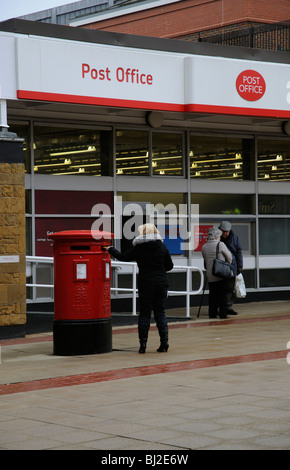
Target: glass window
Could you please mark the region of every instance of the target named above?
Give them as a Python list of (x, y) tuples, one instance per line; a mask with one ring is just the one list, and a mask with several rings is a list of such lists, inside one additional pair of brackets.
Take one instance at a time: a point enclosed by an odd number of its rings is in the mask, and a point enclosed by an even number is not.
[(266, 181), (290, 181), (290, 139), (285, 140), (280, 140), (270, 139), (272, 140), (262, 139), (258, 139), (258, 179)]
[(24, 158), (25, 172), (27, 173), (31, 173), (31, 169), (30, 150), (30, 140), (29, 136), (30, 134), (29, 129), (29, 124), (9, 123), (9, 132), (11, 132), (16, 133), (18, 137), (24, 139), (23, 148), (24, 154)]
[(25, 213), (27, 214), (31, 214), (32, 212), (32, 194), (31, 190), (25, 190)]
[(290, 214), (290, 195), (274, 195), (268, 194), (270, 195), (259, 195), (258, 202), (259, 200), (258, 209), (260, 214)]
[[(238, 236), (242, 249), (243, 254), (249, 254), (254, 255), (256, 251), (255, 248), (255, 222), (249, 222), (231, 221), (232, 225), (232, 229), (234, 233)], [(202, 218), (200, 221), (199, 226), (195, 228), (195, 247), (194, 252), (201, 252), (202, 246), (206, 243), (207, 239), (207, 234), (209, 229), (215, 226), (219, 226), (221, 221), (216, 219), (208, 220)]]
[(264, 270), (260, 270), (260, 283), (261, 287), (272, 287), (270, 288), (278, 287), (282, 287), (289, 286), (290, 282), (290, 269), (277, 269), (273, 270), (273, 269), (269, 270), (263, 269)]
[(149, 166), (148, 133), (147, 131), (125, 130), (116, 130), (116, 171), (117, 175), (132, 175), (137, 176), (139, 175), (144, 176), (149, 175)]
[(255, 214), (255, 199), (253, 195), (243, 194), (212, 194), (193, 193), (191, 196), (191, 204), (199, 204), (199, 214), (223, 214), (228, 215), (235, 214), (233, 215), (246, 214)]
[[(119, 192), (118, 195), (122, 197), (122, 207), (123, 211), (122, 224), (123, 229), (121, 246), (122, 250), (127, 249), (131, 244), (132, 238), (138, 235), (138, 225), (148, 222), (154, 223), (158, 228), (165, 243), (172, 254), (183, 254), (183, 249), (181, 249), (181, 243), (182, 227), (187, 225), (187, 216), (186, 195), (182, 193), (169, 193)], [(133, 203), (140, 206), (140, 213), (138, 210), (138, 218), (134, 217), (136, 224), (132, 225), (132, 213), (129, 211), (134, 209)]]
[(32, 221), (30, 217), (26, 217), (26, 254), (27, 256), (32, 254)]
[(34, 129), (34, 173), (39, 174), (66, 175), (93, 175), (97, 176), (101, 175), (108, 176), (111, 174), (112, 158), (111, 132), (100, 130), (84, 130), (67, 128), (39, 126), (37, 124)]
[(246, 288), (250, 289), (251, 288), (257, 288), (257, 274), (256, 270), (245, 270), (244, 268), (243, 273), (243, 275), (246, 287)]
[(153, 175), (166, 176), (183, 176), (183, 153), (182, 136), (181, 134), (153, 132), (152, 137), (152, 163)]
[(35, 190), (35, 214), (91, 214), (92, 208), (97, 204), (102, 204), (107, 205), (108, 211), (112, 212), (113, 200), (113, 193), (109, 191), (88, 191), (58, 190)]
[(155, 213), (158, 209), (158, 207), (163, 208), (168, 212), (176, 213), (183, 212), (184, 206), (182, 205), (186, 204), (186, 195), (182, 193), (157, 193), (135, 192), (119, 192), (118, 195), (122, 197), (122, 203), (131, 202), (142, 203), (145, 211), (146, 204), (153, 204), (155, 207)]
[(72, 217), (62, 218), (64, 217), (40, 217), (35, 219), (35, 256), (52, 257), (53, 255), (53, 241), (49, 237), (51, 233), (59, 232), (66, 230), (91, 230), (94, 219), (89, 217), (79, 218), (81, 217), (76, 218)]
[(200, 136), (190, 135), (190, 175), (192, 178), (221, 179), (254, 180), (254, 140), (246, 138), (241, 138), (213, 136)]
[(290, 254), (290, 219), (274, 219), (271, 218), (267, 219), (259, 219), (259, 243), (260, 255), (275, 255)]

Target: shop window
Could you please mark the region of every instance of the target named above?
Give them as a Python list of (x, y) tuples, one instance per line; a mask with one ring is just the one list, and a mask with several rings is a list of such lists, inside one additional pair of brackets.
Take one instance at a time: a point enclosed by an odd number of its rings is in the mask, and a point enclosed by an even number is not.
[(232, 215), (251, 214), (251, 215), (255, 213), (255, 199), (253, 195), (243, 194), (212, 194), (192, 193), (191, 198), (191, 204), (199, 204), (199, 214), (223, 214), (226, 216)]
[(28, 214), (32, 214), (32, 194), (31, 190), (25, 190), (25, 213)]
[[(248, 222), (232, 222), (232, 230), (239, 238), (240, 243), (242, 247), (243, 254), (255, 254), (255, 224)], [(195, 235), (195, 252), (202, 252), (202, 246), (206, 243), (207, 239), (208, 230), (214, 226), (218, 227), (221, 221), (215, 220), (207, 220), (201, 219), (198, 227), (196, 227), (194, 235)]]
[[(133, 237), (138, 235), (137, 226), (143, 223), (148, 222), (154, 223), (158, 228), (165, 243), (172, 254), (183, 254), (182, 241), (182, 226), (187, 227), (187, 214), (186, 195), (181, 193), (141, 193), (120, 192), (118, 195), (122, 204), (123, 213), (122, 222), (122, 239), (121, 246), (122, 250), (130, 248)], [(135, 208), (133, 204), (140, 206), (140, 211), (138, 208), (138, 215), (135, 219), (137, 223), (134, 225), (130, 221), (135, 214), (129, 211)], [(128, 235), (126, 229), (130, 229)]]
[(122, 130), (116, 130), (116, 175), (122, 175), (145, 176), (149, 175), (149, 148), (148, 131)]
[(276, 214), (280, 215), (285, 214), (290, 214), (290, 195), (274, 195), (268, 194), (270, 195), (259, 195), (258, 202), (258, 208), (259, 214), (265, 215), (268, 214)]
[(11, 122), (13, 123), (9, 123), (9, 132), (16, 133), (18, 137), (24, 139), (23, 145), (25, 172), (27, 173), (31, 173), (30, 147), (30, 141), (29, 137), (30, 133), (30, 128), (28, 123), (21, 124)]
[(134, 202), (141, 204), (145, 214), (146, 208), (146, 204), (152, 204), (154, 207), (154, 211), (157, 215), (158, 208), (166, 210), (168, 214), (177, 214), (184, 211), (186, 202), (186, 195), (182, 193), (163, 193), (129, 192), (119, 192), (118, 194), (122, 199), (123, 204), (130, 202)]
[(282, 140), (270, 139), (272, 140), (264, 139), (258, 139), (258, 158), (257, 162), (258, 168), (258, 179), (271, 182), (272, 181), (277, 182), (290, 181), (290, 144), (289, 139)]
[(91, 230), (94, 219), (85, 217), (84, 218), (76, 217), (78, 218), (70, 217), (65, 218), (63, 217), (44, 217), (38, 218), (38, 216), (35, 220), (35, 256), (52, 257), (53, 255), (53, 241), (49, 237), (51, 233), (67, 230)]
[(290, 254), (290, 219), (275, 219), (270, 218), (266, 219), (259, 219), (259, 245), (260, 255), (277, 255)]
[(257, 287), (257, 273), (255, 269), (249, 270), (247, 270), (243, 269), (243, 275), (246, 287), (246, 289), (258, 288)]
[(285, 287), (290, 285), (290, 269), (274, 269), (276, 270), (270, 269), (271, 270), (262, 269), (264, 270), (260, 270), (260, 286), (263, 287), (273, 288), (278, 287)]
[(62, 175), (80, 175), (107, 176), (111, 175), (112, 160), (112, 156), (111, 132), (104, 130), (85, 130), (56, 127), (49, 127), (37, 125), (34, 128), (34, 174), (49, 174), (57, 176)]
[(26, 225), (26, 255), (31, 255), (32, 253), (32, 221), (31, 217), (26, 217), (25, 223)]
[(113, 199), (113, 193), (109, 191), (88, 191), (58, 190), (35, 190), (35, 214), (91, 214), (92, 208), (97, 204), (103, 204), (107, 206), (112, 213)]
[(160, 176), (183, 176), (183, 153), (182, 136), (181, 134), (152, 132), (152, 174)]
[(190, 135), (190, 177), (197, 179), (220, 179), (243, 180), (254, 180), (254, 140), (246, 138), (223, 137), (217, 136), (200, 136)]

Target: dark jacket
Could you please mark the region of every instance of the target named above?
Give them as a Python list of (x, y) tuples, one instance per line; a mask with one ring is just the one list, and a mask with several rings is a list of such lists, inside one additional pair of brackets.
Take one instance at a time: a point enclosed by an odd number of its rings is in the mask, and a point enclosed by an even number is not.
[(111, 246), (108, 251), (113, 256), (120, 261), (129, 262), (136, 261), (139, 269), (138, 284), (143, 283), (153, 285), (168, 286), (168, 282), (167, 271), (170, 271), (173, 267), (173, 263), (169, 251), (162, 241), (163, 240), (152, 236), (145, 235), (137, 237), (133, 240), (133, 247), (122, 253)]
[(242, 270), (243, 266), (243, 258), (242, 249), (238, 236), (231, 230), (228, 237), (227, 238), (221, 237), (221, 241), (224, 242), (227, 247), (232, 254), (232, 261), (231, 265), (235, 276), (239, 273), (238, 272)]

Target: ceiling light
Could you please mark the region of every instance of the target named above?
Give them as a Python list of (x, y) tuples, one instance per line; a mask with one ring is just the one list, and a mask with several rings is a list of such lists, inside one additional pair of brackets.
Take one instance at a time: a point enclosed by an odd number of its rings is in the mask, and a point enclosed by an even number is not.
[(283, 161), (283, 156), (281, 154), (277, 154), (279, 155), (276, 155), (276, 157), (271, 159), (261, 160), (258, 161), (258, 164), (263, 163), (277, 161)]
[(70, 159), (65, 159), (63, 163), (52, 163), (40, 165), (38, 163), (35, 167), (34, 165), (34, 170), (35, 172), (38, 171), (39, 168), (52, 167), (67, 165), (70, 165), (72, 163)]
[(86, 153), (94, 151), (96, 151), (96, 147), (94, 146), (89, 146), (87, 149), (71, 151), (67, 151), (52, 153), (50, 153), (50, 156), (54, 156), (69, 155), (73, 154)]

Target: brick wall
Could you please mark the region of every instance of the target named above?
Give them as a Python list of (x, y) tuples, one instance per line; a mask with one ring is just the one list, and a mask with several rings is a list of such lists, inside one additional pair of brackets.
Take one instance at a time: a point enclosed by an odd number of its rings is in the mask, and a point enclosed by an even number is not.
[(25, 196), (24, 173), (24, 165), (21, 163), (0, 163), (0, 326), (23, 325), (26, 321), (26, 286), (25, 243)]
[(249, 0), (240, 0), (235, 2), (231, 0), (184, 0), (175, 3), (153, 8), (138, 12), (124, 15), (90, 24), (83, 26), (86, 28), (118, 32), (122, 33), (165, 38), (179, 38), (184, 35), (188, 35), (200, 31), (207, 31), (225, 26), (248, 22), (265, 23), (283, 22), (289, 20), (289, 0)]

